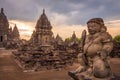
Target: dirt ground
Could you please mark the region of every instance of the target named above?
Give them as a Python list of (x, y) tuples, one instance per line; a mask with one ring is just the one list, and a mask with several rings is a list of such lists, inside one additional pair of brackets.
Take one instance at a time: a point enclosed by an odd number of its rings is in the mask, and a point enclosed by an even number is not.
[[(16, 63), (14, 59), (12, 54), (11, 53), (12, 50), (8, 50), (0, 49), (0, 80), (73, 80), (67, 75), (67, 71), (72, 70), (73, 70), (79, 66), (75, 64), (76, 65), (72, 66), (66, 68), (59, 71), (53, 70), (47, 70), (36, 72), (23, 72), (23, 71)], [(114, 74), (119, 75), (120, 75), (120, 58), (112, 58), (114, 59), (110, 59), (111, 63), (112, 70)]]

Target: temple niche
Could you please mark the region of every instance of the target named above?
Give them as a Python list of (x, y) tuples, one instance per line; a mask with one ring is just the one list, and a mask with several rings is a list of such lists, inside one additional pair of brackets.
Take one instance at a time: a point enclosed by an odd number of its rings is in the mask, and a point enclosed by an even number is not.
[[(5, 9), (1, 8), (0, 17), (0, 47), (5, 47), (9, 48), (7, 47), (11, 48), (12, 46), (11, 44), (15, 44), (14, 45), (13, 47), (15, 47), (18, 42), (19, 40), (20, 42), (20, 37), (19, 32), (16, 25), (15, 26), (13, 30), (12, 31), (12, 27), (9, 27), (9, 23), (7, 18), (5, 14), (4, 15), (4, 10)], [(13, 43), (16, 43), (13, 41), (16, 41), (17, 40), (16, 44)]]

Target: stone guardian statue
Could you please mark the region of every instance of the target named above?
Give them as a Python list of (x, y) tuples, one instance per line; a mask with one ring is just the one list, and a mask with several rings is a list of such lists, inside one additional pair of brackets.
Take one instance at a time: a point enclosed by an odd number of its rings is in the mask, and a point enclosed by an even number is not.
[(104, 80), (110, 80), (112, 74), (111, 71), (110, 66), (108, 62), (108, 57), (110, 52), (112, 51), (113, 47), (113, 43), (111, 35), (107, 32), (107, 29), (102, 18), (94, 18), (90, 19), (87, 23), (88, 33), (90, 34), (86, 35), (86, 31), (84, 29), (82, 36), (81, 43), (82, 53), (78, 54), (78, 58), (80, 65), (75, 71), (69, 71), (68, 74), (70, 76), (75, 80), (83, 80), (88, 79), (95, 80), (99, 79), (102, 80), (106, 79)]

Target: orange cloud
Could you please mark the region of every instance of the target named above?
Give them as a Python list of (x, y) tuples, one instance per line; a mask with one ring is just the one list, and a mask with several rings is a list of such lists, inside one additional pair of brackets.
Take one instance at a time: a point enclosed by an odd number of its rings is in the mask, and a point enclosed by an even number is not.
[(106, 26), (108, 27), (108, 31), (113, 37), (117, 35), (120, 35), (120, 20), (112, 20), (114, 21), (110, 21), (106, 22)]
[[(79, 37), (80, 38), (82, 32), (85, 28), (87, 31), (87, 27), (82, 25), (72, 25), (60, 24), (52, 24), (53, 28), (52, 30), (54, 34), (55, 37), (58, 33), (63, 39), (64, 39), (68, 37), (71, 37), (73, 33), (74, 30), (75, 32), (78, 38)], [(15, 20), (11, 20), (9, 21), (10, 25), (10, 26), (14, 27), (14, 24), (16, 24), (19, 30), (21, 37), (21, 38), (29, 40), (33, 31), (34, 29), (35, 31), (35, 26), (36, 22), (30, 22)], [(116, 20), (112, 21), (109, 21), (104, 24), (107, 26), (108, 31), (113, 37), (117, 35), (120, 35), (120, 30), (119, 26), (120, 24), (120, 20)], [(54, 23), (54, 21), (52, 22)]]
[(17, 25), (21, 38), (26, 39), (28, 40), (30, 37), (34, 29), (35, 24), (33, 23), (35, 22), (29, 22), (16, 20), (9, 20), (10, 26), (13, 28), (15, 24)]

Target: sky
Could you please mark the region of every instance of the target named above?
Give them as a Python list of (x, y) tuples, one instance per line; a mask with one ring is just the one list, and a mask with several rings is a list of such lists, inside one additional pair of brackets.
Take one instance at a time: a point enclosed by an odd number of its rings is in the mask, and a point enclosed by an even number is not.
[(80, 37), (81, 33), (85, 28), (86, 30), (86, 23), (89, 19), (99, 17), (103, 18), (106, 26), (107, 26), (108, 30), (108, 31), (113, 37), (120, 34), (120, 26), (119, 28), (120, 22), (120, 0), (81, 0), (0, 0), (0, 8), (4, 8), (4, 12), (7, 17), (9, 21), (10, 26), (12, 26), (13, 27), (15, 23), (17, 25), (20, 33), (21, 38), (25, 39), (29, 39), (32, 33), (35, 28), (36, 23), (43, 11), (44, 8), (45, 10), (45, 12), (50, 22), (53, 27), (52, 31), (53, 31), (55, 37), (58, 34), (64, 39), (71, 36), (75, 30), (77, 37)]

